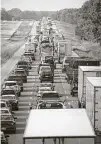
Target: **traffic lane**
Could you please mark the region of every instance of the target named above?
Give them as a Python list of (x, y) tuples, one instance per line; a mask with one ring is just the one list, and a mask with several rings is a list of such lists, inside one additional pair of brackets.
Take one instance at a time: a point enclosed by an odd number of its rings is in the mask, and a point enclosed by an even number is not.
[[(25, 44), (16, 52), (15, 52), (13, 56), (1, 67), (1, 85), (3, 82), (14, 68), (16, 64), (21, 57), (21, 56), (24, 52), (25, 48)], [(36, 29), (36, 21), (33, 26), (34, 28), (34, 33)]]

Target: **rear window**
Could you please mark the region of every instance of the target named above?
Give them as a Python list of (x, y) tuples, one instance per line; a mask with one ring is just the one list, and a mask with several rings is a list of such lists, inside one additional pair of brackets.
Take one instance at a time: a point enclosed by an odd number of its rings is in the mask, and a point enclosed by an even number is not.
[(27, 65), (27, 62), (23, 62), (25, 61), (21, 62), (18, 62), (18, 65)]
[(16, 83), (5, 83), (6, 86), (12, 86), (16, 85)]
[(43, 99), (46, 98), (50, 98), (54, 99), (57, 98), (55, 99), (59, 98), (59, 95), (57, 93), (44, 93), (42, 97)]
[(3, 90), (2, 93), (2, 95), (13, 94), (15, 94), (14, 90)]
[(39, 105), (39, 109), (62, 109), (63, 107), (64, 106), (60, 103), (45, 103), (47, 104), (44, 103)]
[(49, 67), (41, 67), (41, 69), (40, 67), (41, 71), (51, 71), (51, 68)]
[(2, 99), (11, 100), (16, 98), (13, 96), (2, 96)]

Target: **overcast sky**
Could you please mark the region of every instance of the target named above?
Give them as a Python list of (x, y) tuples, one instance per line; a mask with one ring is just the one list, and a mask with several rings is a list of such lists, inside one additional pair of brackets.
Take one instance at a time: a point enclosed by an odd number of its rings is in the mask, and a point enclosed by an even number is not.
[(1, 7), (6, 9), (8, 10), (14, 8), (18, 8), (22, 10), (31, 10), (46, 11), (54, 11), (66, 8), (80, 8), (86, 0), (1, 0)]

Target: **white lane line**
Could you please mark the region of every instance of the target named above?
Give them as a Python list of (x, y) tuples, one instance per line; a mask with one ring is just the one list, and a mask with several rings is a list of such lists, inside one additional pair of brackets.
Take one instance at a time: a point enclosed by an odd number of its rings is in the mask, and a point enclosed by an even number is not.
[(59, 76), (61, 80), (62, 86), (65, 93), (66, 95), (66, 90), (65, 90), (63, 82), (59, 71), (58, 69)]

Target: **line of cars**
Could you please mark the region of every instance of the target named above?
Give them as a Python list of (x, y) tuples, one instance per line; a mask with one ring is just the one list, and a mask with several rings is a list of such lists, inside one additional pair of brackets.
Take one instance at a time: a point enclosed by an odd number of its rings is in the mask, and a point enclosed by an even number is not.
[(30, 49), (25, 50), (24, 54), (22, 55), (20, 59), (17, 63), (15, 68), (10, 74), (7, 79), (6, 78), (3, 84), (2, 83), (1, 92), (1, 98), (0, 102), (1, 106), (0, 112), (1, 110), (1, 136), (3, 137), (2, 139), (6, 142), (2, 142), (2, 144), (7, 144), (7, 141), (5, 137), (4, 133), (9, 133), (7, 132), (14, 133), (16, 132), (16, 121), (17, 117), (15, 117), (15, 115), (14, 111), (18, 110), (19, 108), (19, 98), (23, 89), (23, 83), (26, 83), (27, 81), (28, 72), (31, 68), (31, 65), (32, 63), (35, 59), (35, 47), (33, 47)]
[[(50, 39), (49, 31), (47, 28), (47, 34), (48, 32), (47, 36), (46, 33), (44, 36), (44, 31), (46, 31), (46, 27), (45, 29), (43, 29), (41, 36), (39, 48), (40, 52), (40, 56), (41, 56), (39, 65), (38, 66), (37, 71), (39, 75), (40, 84), (39, 84), (37, 93), (36, 98), (36, 103), (35, 105), (35, 100), (33, 100), (30, 104), (30, 109), (61, 109), (66, 108), (65, 104), (65, 100), (61, 99), (62, 96), (56, 91), (55, 92), (55, 87), (53, 83), (54, 83), (54, 71), (56, 68), (56, 64), (52, 50), (53, 50), (53, 46)], [(42, 51), (45, 51), (47, 48), (47, 52), (46, 53)]]

